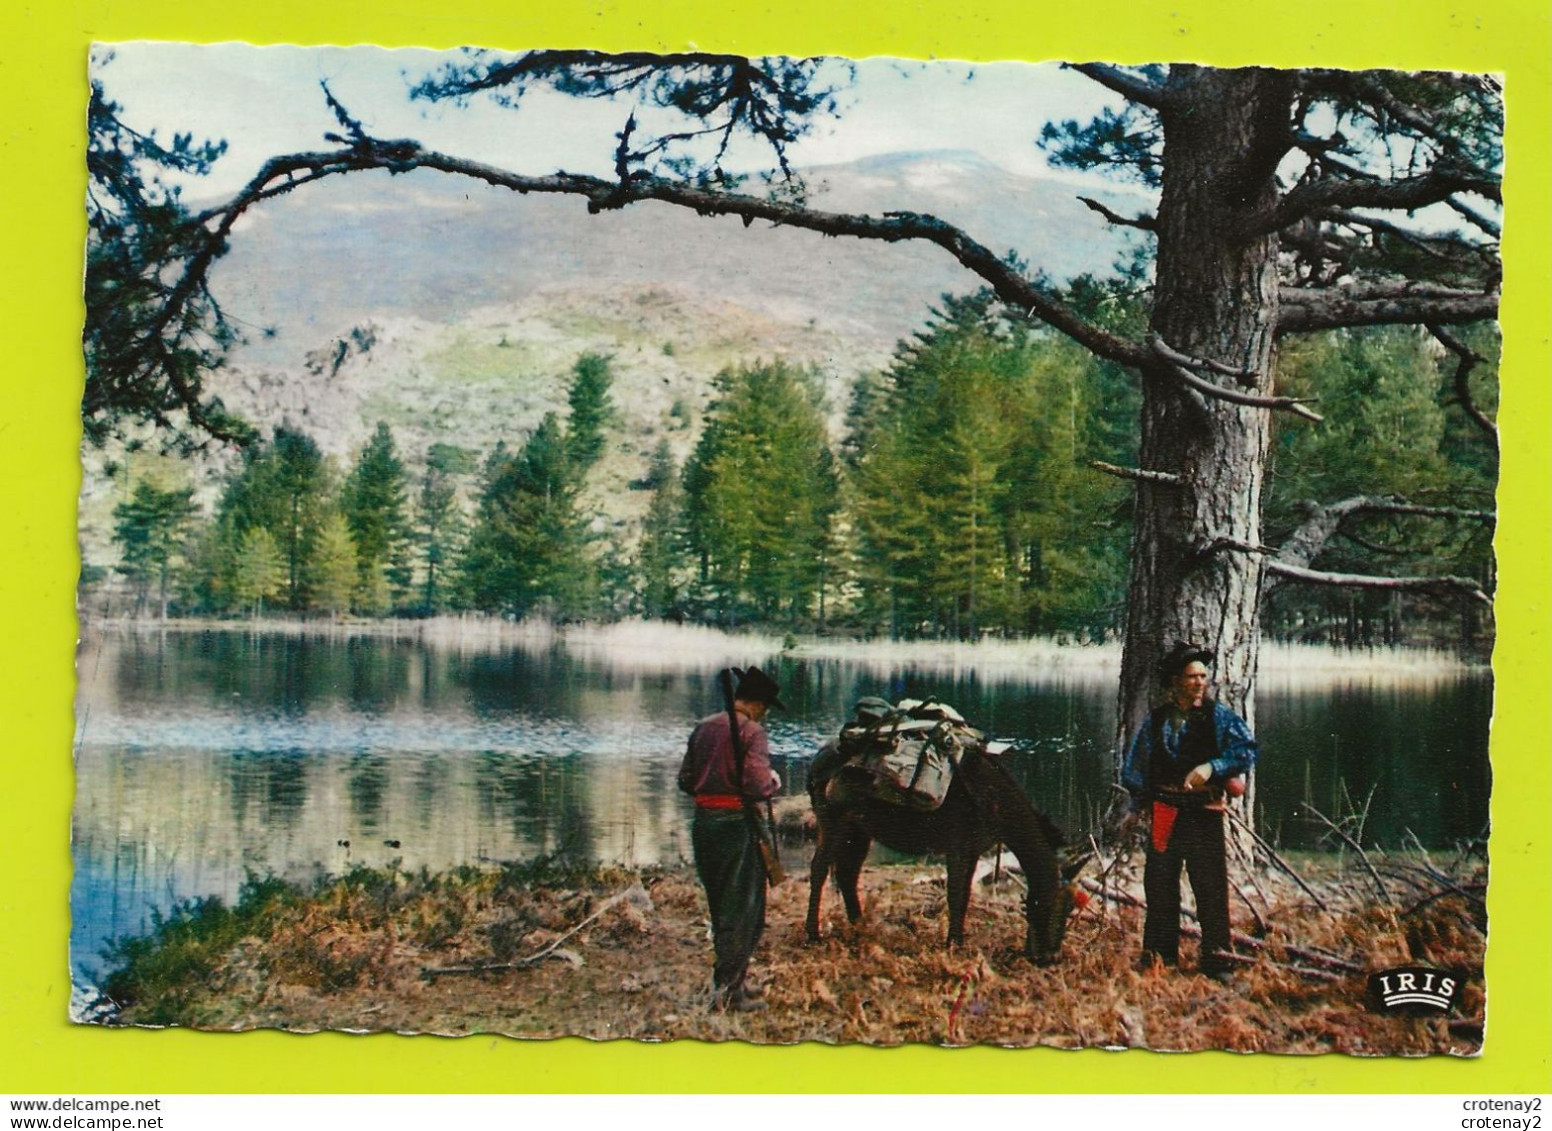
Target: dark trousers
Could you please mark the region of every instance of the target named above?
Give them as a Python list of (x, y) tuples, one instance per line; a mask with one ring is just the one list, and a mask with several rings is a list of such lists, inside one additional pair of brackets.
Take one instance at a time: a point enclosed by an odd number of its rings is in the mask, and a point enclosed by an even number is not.
[(1178, 960), (1181, 896), (1181, 872), (1183, 864), (1190, 880), (1202, 933), (1201, 967), (1208, 972), (1225, 968), (1229, 963), (1220, 956), (1231, 952), (1224, 812), (1199, 808), (1179, 810), (1166, 850), (1157, 852), (1151, 844), (1147, 852), (1144, 879), (1146, 911), (1142, 949), (1173, 965)]
[(718, 992), (738, 990), (745, 981), (749, 961), (758, 943), (765, 920), (766, 880), (763, 863), (744, 814), (738, 810), (697, 810), (692, 827), (692, 843), (698, 875), (706, 891), (710, 911), (715, 958), (714, 982)]

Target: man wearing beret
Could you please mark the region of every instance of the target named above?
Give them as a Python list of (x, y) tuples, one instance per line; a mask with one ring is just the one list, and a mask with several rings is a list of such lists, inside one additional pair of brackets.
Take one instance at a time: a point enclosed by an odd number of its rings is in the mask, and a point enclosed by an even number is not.
[[(752, 667), (740, 673), (732, 697), (741, 751), (735, 750), (729, 711), (702, 718), (693, 731), (677, 778), (680, 789), (695, 796), (692, 844), (698, 874), (706, 891), (710, 910), (715, 961), (713, 1011), (750, 1012), (764, 1009), (763, 989), (747, 983), (748, 964), (764, 928), (766, 873), (752, 821), (743, 810), (775, 795), (781, 782), (770, 766), (768, 739), (761, 722), (770, 706), (786, 709), (779, 699), (779, 684), (759, 669)], [(742, 780), (736, 766), (742, 754)]]
[(1194, 643), (1177, 643), (1160, 662), (1158, 674), (1168, 693), (1162, 703), (1149, 712), (1135, 734), (1123, 767), (1122, 783), (1131, 794), (1133, 811), (1147, 813), (1152, 820), (1144, 876), (1146, 908), (1141, 968), (1178, 965), (1182, 865), (1189, 875), (1202, 934), (1199, 973), (1226, 983), (1233, 969), (1226, 854), (1226, 795), (1243, 793), (1243, 776), (1255, 764), (1257, 745), (1244, 719), (1208, 696), (1208, 674), (1214, 652)]

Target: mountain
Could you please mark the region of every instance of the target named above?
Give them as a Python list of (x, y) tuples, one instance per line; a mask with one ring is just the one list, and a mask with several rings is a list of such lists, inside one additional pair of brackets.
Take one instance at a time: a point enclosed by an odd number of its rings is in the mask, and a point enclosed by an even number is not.
[[(669, 284), (702, 292), (785, 322), (810, 320), (881, 351), (919, 327), (927, 308), (946, 290), (967, 290), (972, 280), (944, 250), (925, 245), (834, 238), (730, 218), (702, 218), (683, 208), (652, 202), (591, 216), (580, 198), (526, 195), (440, 174), (371, 172), (327, 180), (268, 203), (245, 218), (212, 280), (226, 308), (253, 328), (274, 327), (273, 338), (255, 332), (237, 361), (295, 367), (305, 352), (371, 317), (407, 315), (429, 322), (455, 322), (473, 310), (515, 303), (546, 289), (583, 284), (604, 293), (618, 287)], [(1013, 175), (971, 153), (894, 154), (806, 171), (811, 203), (822, 210), (881, 212), (903, 209), (928, 212), (959, 225), (996, 252), (1012, 251), (1059, 283), (1081, 272), (1106, 273), (1124, 244), (1116, 229), (1081, 204), (1071, 183)], [(1120, 212), (1144, 205), (1108, 194)]]
[[(500, 439), (518, 444), (549, 410), (564, 413), (569, 369), (586, 350), (612, 354), (621, 427), (594, 476), (593, 491), (608, 525), (630, 527), (645, 510), (647, 492), (629, 490), (664, 437), (681, 462), (694, 445), (714, 374), (729, 364), (778, 357), (815, 366), (824, 381), (836, 435), (856, 374), (886, 364), (897, 341), (919, 330), (943, 292), (968, 290), (974, 280), (936, 246), (839, 239), (730, 218), (707, 218), (656, 202), (591, 216), (581, 199), (529, 196), (424, 171), (397, 176), (373, 172), (328, 180), (267, 203), (243, 218), (212, 276), (212, 289), (249, 338), (209, 383), (230, 407), (265, 430), (282, 421), (306, 430), (343, 469), (380, 420), (390, 424), (406, 462), (417, 471), (431, 442), (453, 442), (482, 453)], [(1083, 271), (1105, 273), (1124, 248), (1123, 236), (1078, 201), (1071, 183), (1013, 175), (970, 153), (895, 154), (806, 171), (813, 206), (830, 210), (879, 212), (909, 208), (954, 221), (994, 250), (1008, 249), (1059, 282)], [(80, 514), (83, 547), (92, 562), (110, 559), (111, 508), (126, 488), (103, 474), (122, 452), (87, 453)], [(236, 459), (229, 451), (202, 458), (194, 468), (202, 502), (213, 503), (219, 473)], [(1117, 211), (1141, 211), (1147, 201), (1110, 194)]]

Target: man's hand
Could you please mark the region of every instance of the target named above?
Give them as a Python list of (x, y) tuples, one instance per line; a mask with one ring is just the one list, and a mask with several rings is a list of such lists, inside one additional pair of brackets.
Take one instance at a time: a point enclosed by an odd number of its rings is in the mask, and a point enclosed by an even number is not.
[(1213, 769), (1210, 763), (1205, 763), (1194, 767), (1185, 778), (1184, 785), (1186, 789), (1193, 790), (1204, 788), (1213, 775)]

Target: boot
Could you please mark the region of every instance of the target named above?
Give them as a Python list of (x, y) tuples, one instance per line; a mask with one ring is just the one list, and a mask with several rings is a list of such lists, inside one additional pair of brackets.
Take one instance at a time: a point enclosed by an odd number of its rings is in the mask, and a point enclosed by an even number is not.
[(762, 1011), (768, 1009), (768, 1003), (760, 999), (763, 990), (751, 994), (742, 983), (718, 989), (714, 994), (710, 1010), (714, 1013), (748, 1013)]

